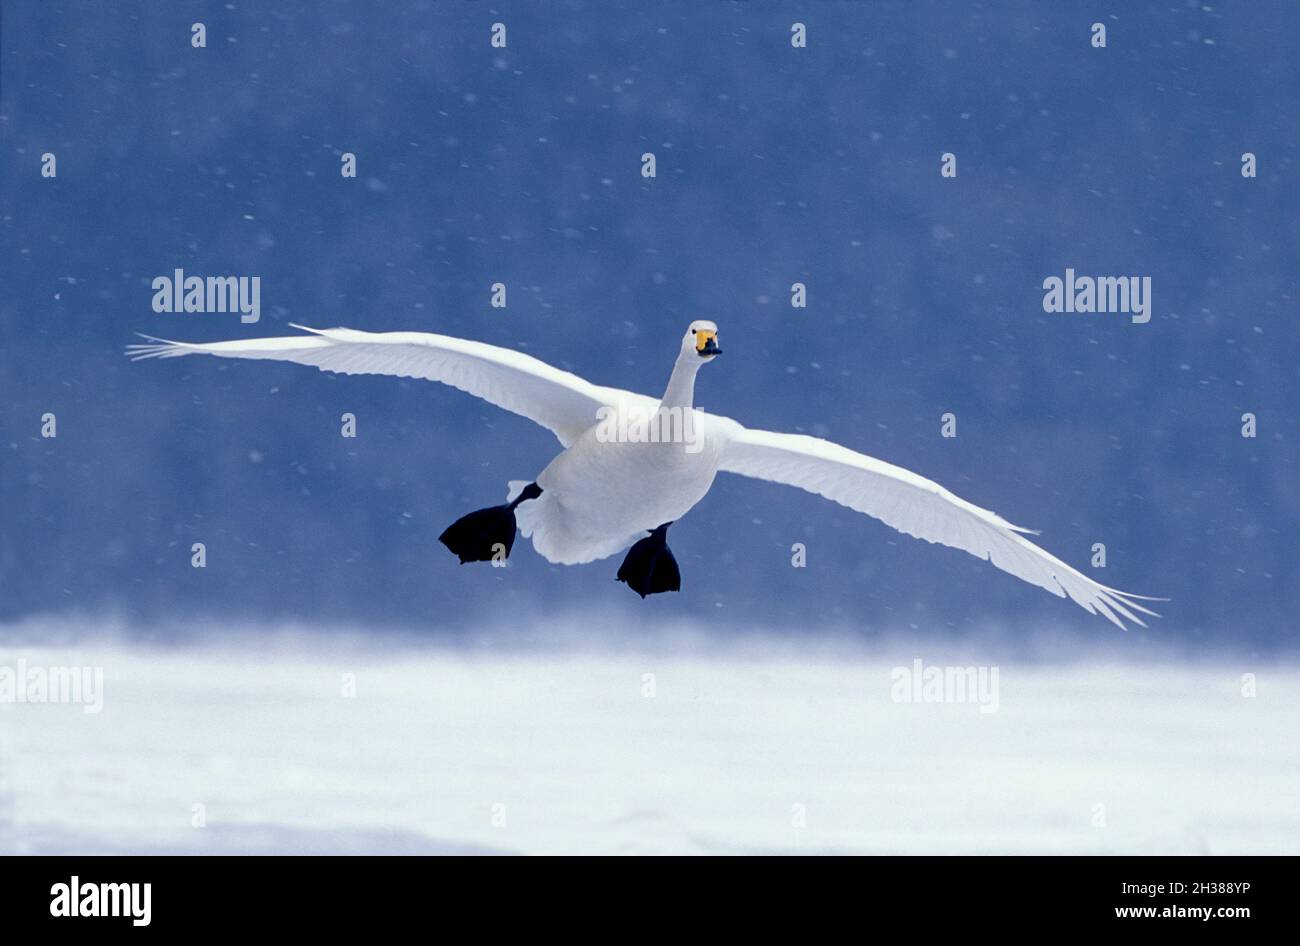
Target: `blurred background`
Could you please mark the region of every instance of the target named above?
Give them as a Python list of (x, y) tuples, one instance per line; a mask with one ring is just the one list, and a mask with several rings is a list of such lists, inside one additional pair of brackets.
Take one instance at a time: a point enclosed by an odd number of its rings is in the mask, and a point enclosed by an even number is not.
[[(136, 331), (197, 341), (286, 333), (288, 321), (376, 330), (432, 330), (521, 349), (597, 382), (658, 394), (685, 324), (698, 316), (720, 322), (728, 356), (701, 379), (699, 403), (750, 425), (814, 433), (920, 472), (1042, 534), (1043, 545), (1079, 567), (1105, 542), (1109, 585), (1173, 598), (1159, 634), (1276, 647), (1292, 642), (1300, 594), (1296, 301), (1300, 58), (1294, 56), (1295, 4), (1253, 3), (1248, 14), (1183, 3), (1063, 14), (1034, 4), (668, 4), (500, 4), (495, 11), (449, 3), (169, 4), (10, 5), (3, 22), (4, 197), (2, 573), (5, 618), (60, 608), (149, 620), (178, 611), (352, 619), (429, 627), (594, 599), (637, 614), (711, 614), (711, 620), (915, 625), (955, 635), (989, 614), (1089, 628), (1090, 618), (960, 553), (921, 544), (813, 496), (729, 477), (673, 532), (686, 591), (642, 605), (612, 580), (617, 562), (557, 569), (524, 550), (508, 573), (459, 568), (435, 536), (463, 512), (499, 501), (507, 479), (533, 477), (557, 450), (549, 433), (448, 388), (386, 378), (332, 378), (298, 366), (188, 362), (132, 365), (121, 353)], [(153, 313), (151, 279), (173, 272), (261, 275), (263, 318)], [(1153, 320), (1043, 313), (1043, 278), (1080, 273), (1152, 276)], [(1108, 48), (1091, 48), (1090, 22), (1108, 24)], [(188, 564), (194, 540), (210, 549), (205, 572)], [(491, 283), (508, 285), (508, 309), (489, 307)], [(339, 437), (341, 412), (357, 414), (359, 437)], [(789, 567), (794, 541), (809, 546), (809, 568)], [(58, 439), (39, 438), (43, 412), (57, 414)], [(507, 23), (507, 49), (490, 48), (491, 23)], [(807, 24), (809, 48), (791, 48), (792, 21)], [(958, 178), (939, 177), (942, 152), (957, 154)], [(808, 308), (789, 307), (793, 282), (807, 283)], [(1258, 179), (1240, 176), (1242, 152), (1258, 155)], [(58, 155), (58, 179), (38, 175), (45, 151)], [(939, 437), (941, 414), (958, 416), (958, 438)], [(356, 180), (339, 176), (343, 151), (358, 156)], [(657, 154), (658, 178), (641, 178), (640, 155)], [(194, 21), (206, 22), (208, 48), (190, 48)], [(1242, 413), (1258, 415), (1258, 438), (1241, 438)]]
[[(689, 625), (694, 649), (765, 633), (797, 645), (831, 636), (853, 649), (883, 639), (941, 645), (965, 659), (1107, 655), (1107, 659), (1224, 657), (1224, 676), (1294, 653), (1300, 600), (1300, 367), (1296, 344), (1300, 7), (1280, 0), (1235, 4), (844, 3), (168, 3), (5, 4), (0, 39), (0, 254), (0, 615), (5, 640), (24, 644), (110, 632), (124, 646), (223, 641), (233, 627), (348, 628), (348, 638), (394, 633), (411, 645), (545, 643), (544, 618), (613, 647)], [(464, 512), (503, 501), (507, 479), (532, 479), (559, 449), (550, 433), (445, 386), (387, 378), (335, 378), (301, 366), (194, 359), (133, 364), (122, 353), (138, 332), (195, 342), (291, 333), (288, 324), (441, 332), (523, 350), (595, 382), (659, 394), (687, 322), (716, 319), (726, 355), (701, 375), (696, 402), (751, 426), (810, 433), (909, 468), (1041, 535), (1042, 546), (1113, 587), (1171, 598), (1152, 627), (1121, 634), (1101, 620), (962, 553), (902, 537), (870, 519), (794, 489), (726, 476), (672, 534), (684, 590), (642, 601), (614, 580), (618, 558), (574, 568), (551, 566), (520, 541), (507, 569), (460, 567), (435, 537)], [(260, 275), (262, 321), (243, 325), (236, 314), (154, 314), (151, 281), (180, 267), (188, 275)], [(1069, 268), (1082, 275), (1151, 276), (1153, 318), (1044, 313), (1042, 281)], [(793, 282), (807, 284), (807, 309), (790, 308)], [(356, 414), (358, 437), (339, 436), (341, 413)], [(340, 177), (342, 153), (357, 155), (357, 179)], [(942, 153), (957, 155), (957, 178), (939, 176)], [(1094, 542), (1107, 546), (1105, 571), (1089, 568)], [(207, 568), (190, 567), (192, 543), (207, 545)], [(507, 284), (508, 308), (488, 304), (495, 282)], [(68, 773), (29, 771), (29, 790)], [(807, 49), (791, 47), (793, 22), (807, 25)], [(43, 153), (57, 155), (57, 179), (41, 178)], [(943, 413), (956, 414), (958, 437), (939, 436)], [(191, 48), (192, 23), (206, 24), (207, 48)], [(1092, 48), (1091, 23), (1106, 24), (1107, 48)], [(657, 155), (657, 178), (641, 177), (642, 153)], [(57, 415), (58, 438), (40, 437), (45, 412)], [(793, 543), (807, 545), (807, 568), (791, 568)], [(1257, 179), (1239, 173), (1245, 151), (1257, 155)], [(506, 24), (507, 48), (490, 46), (494, 22)], [(1257, 415), (1258, 437), (1240, 436), (1245, 412)]]

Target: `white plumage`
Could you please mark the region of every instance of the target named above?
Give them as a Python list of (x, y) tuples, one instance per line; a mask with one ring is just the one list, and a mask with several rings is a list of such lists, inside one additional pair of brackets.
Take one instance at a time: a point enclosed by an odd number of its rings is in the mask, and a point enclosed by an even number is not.
[[(716, 325), (700, 320), (685, 335), (665, 395), (659, 399), (593, 384), (531, 356), (479, 342), (420, 332), (373, 333), (341, 328), (324, 330), (293, 326), (311, 334), (201, 344), (154, 339), (127, 349), (136, 359), (204, 354), (221, 357), (291, 361), (343, 374), (380, 374), (441, 381), (551, 429), (565, 449), (535, 478), (543, 494), (518, 506), (518, 529), (547, 560), (568, 565), (608, 557), (628, 547), (645, 531), (680, 518), (706, 494), (719, 470), (799, 487), (873, 517), (908, 535), (964, 550), (1122, 627), (1124, 619), (1143, 624), (1137, 613), (1155, 615), (1137, 600), (1152, 600), (1103, 586), (1027, 540), (1023, 530), (912, 472), (816, 437), (747, 429), (732, 419), (693, 409), (694, 381), (700, 367), (715, 358), (716, 344), (705, 350), (701, 338), (716, 339)], [(680, 412), (688, 426), (681, 437), (650, 442), (622, 435), (656, 413)], [(517, 499), (526, 481), (511, 482), (508, 500)]]

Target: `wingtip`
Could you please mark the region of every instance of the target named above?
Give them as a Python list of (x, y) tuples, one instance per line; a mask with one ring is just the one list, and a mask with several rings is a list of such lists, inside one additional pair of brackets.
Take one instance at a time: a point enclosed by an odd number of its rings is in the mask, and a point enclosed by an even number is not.
[[(1112, 621), (1119, 623), (1109, 612), (1108, 608), (1118, 612), (1124, 620), (1131, 621), (1143, 628), (1149, 627), (1138, 613), (1161, 619), (1161, 614), (1132, 600), (1137, 597), (1143, 600), (1169, 600), (1167, 599), (1153, 599), (1124, 592), (1101, 585), (1102, 592), (1095, 603)], [(1127, 630), (1126, 626), (1121, 623), (1121, 628)]]
[(190, 351), (186, 343), (161, 338), (137, 332), (136, 336), (146, 340), (146, 344), (128, 344), (123, 352), (133, 361), (145, 360), (152, 358), (174, 357), (186, 354)]
[(1138, 601), (1160, 601), (1169, 602), (1171, 598), (1154, 597), (1134, 594), (1105, 586), (1101, 586), (1106, 593), (1122, 602), (1127, 606), (1154, 617), (1162, 617), (1159, 613), (1136, 602)]

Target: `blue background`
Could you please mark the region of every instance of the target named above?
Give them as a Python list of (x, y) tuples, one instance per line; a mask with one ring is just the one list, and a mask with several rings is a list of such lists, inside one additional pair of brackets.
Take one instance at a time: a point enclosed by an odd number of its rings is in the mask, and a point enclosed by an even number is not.
[[(716, 319), (727, 355), (701, 372), (699, 404), (753, 426), (814, 433), (920, 472), (1016, 523), (1042, 530), (1041, 544), (1086, 571), (1092, 542), (1107, 544), (1110, 567), (1092, 574), (1124, 590), (1171, 596), (1164, 621), (1130, 639), (1268, 650), (1291, 646), (1300, 606), (1296, 321), (1300, 8), (1291, 2), (1124, 4), (552, 3), (30, 3), (4, 4), (0, 79), (3, 287), (0, 303), (0, 619), (52, 612), (109, 615), (141, 628), (196, 617), (353, 621), (468, 635), (480, 622), (583, 609), (638, 620), (703, 616), (722, 634), (761, 623), (795, 633), (828, 626), (960, 635), (991, 626), (1108, 635), (1110, 626), (967, 555), (906, 538), (869, 519), (796, 490), (727, 476), (671, 534), (685, 589), (642, 602), (613, 580), (618, 558), (574, 569), (548, 565), (521, 541), (508, 569), (459, 567), (435, 536), (465, 511), (502, 501), (507, 479), (531, 479), (557, 450), (550, 433), (444, 386), (385, 378), (334, 378), (300, 366), (193, 359), (132, 364), (121, 353), (136, 331), (195, 341), (288, 333), (286, 323), (448, 333), (524, 350), (594, 381), (659, 394), (688, 321)], [(1151, 275), (1154, 318), (1043, 313), (1041, 281), (1069, 267), (1082, 274)], [(150, 280), (180, 267), (192, 275), (261, 275), (263, 318), (152, 313)], [(808, 309), (789, 307), (792, 282), (808, 283)], [(508, 309), (489, 307), (490, 284), (509, 285)], [(339, 176), (341, 152), (358, 154), (358, 179)], [(1108, 24), (1108, 49), (1089, 46), (1092, 21)], [(808, 49), (790, 47), (791, 22), (808, 24)], [(208, 48), (190, 48), (190, 23), (207, 23)], [(358, 439), (338, 436), (343, 411), (358, 415)], [(958, 179), (939, 177), (942, 152), (958, 155)], [(494, 21), (508, 24), (508, 49), (488, 45)], [(642, 152), (658, 155), (658, 179), (640, 177)], [(1258, 154), (1258, 179), (1240, 176), (1242, 152)], [(790, 567), (791, 543), (807, 543), (808, 568)], [(207, 543), (208, 568), (191, 569), (189, 547)], [(39, 437), (43, 412), (58, 415), (58, 438)], [(945, 411), (958, 415), (958, 438), (938, 436)], [(58, 155), (58, 178), (40, 178), (44, 151)], [(1245, 411), (1259, 416), (1257, 439), (1239, 435)]]

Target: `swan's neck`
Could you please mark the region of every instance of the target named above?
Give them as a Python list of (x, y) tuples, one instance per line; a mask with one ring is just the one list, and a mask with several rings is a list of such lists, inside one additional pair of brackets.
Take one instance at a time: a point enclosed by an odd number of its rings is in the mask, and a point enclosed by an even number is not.
[(679, 407), (687, 409), (693, 408), (694, 386), (697, 373), (703, 361), (692, 351), (683, 351), (678, 357), (661, 402), (661, 407)]

